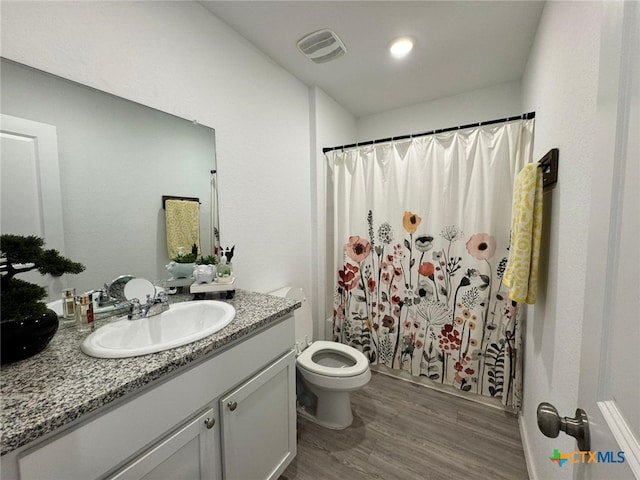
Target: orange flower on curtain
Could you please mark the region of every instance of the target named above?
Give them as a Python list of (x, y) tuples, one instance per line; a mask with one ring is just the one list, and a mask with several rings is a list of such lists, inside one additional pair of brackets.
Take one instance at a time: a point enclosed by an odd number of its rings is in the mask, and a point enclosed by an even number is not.
[(403, 218), (403, 226), (406, 231), (410, 234), (415, 233), (422, 219), (417, 215), (411, 212), (405, 211)]

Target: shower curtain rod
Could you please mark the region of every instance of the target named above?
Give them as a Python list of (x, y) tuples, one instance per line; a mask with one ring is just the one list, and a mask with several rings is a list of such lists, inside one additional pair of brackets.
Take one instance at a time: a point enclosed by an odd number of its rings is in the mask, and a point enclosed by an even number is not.
[(346, 145), (331, 147), (327, 147), (323, 148), (323, 154), (331, 151), (344, 149), (387, 142), (392, 141), (418, 137), (442, 133), (469, 128), (494, 124), (523, 119), (529, 120), (535, 118), (535, 112), (531, 112), (520, 115), (476, 123), (440, 129), (416, 134), (412, 134), (360, 142)]

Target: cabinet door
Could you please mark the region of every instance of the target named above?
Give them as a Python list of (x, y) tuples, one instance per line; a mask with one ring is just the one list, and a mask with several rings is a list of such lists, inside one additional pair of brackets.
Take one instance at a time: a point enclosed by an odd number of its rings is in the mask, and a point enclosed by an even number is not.
[(111, 480), (131, 480), (135, 479), (156, 480), (176, 479), (187, 480), (208, 480), (216, 478), (214, 449), (217, 448), (216, 433), (219, 425), (215, 425), (214, 408), (208, 410), (145, 452), (122, 470), (111, 478)]
[(222, 426), (222, 451), (224, 480), (248, 480), (277, 479), (296, 454), (295, 364), (295, 354), (290, 352), (255, 376), (221, 399), (220, 407)]

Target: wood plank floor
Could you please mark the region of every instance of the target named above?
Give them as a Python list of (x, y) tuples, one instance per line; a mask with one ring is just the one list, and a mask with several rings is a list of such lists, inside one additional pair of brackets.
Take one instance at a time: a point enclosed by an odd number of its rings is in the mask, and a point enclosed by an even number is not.
[(298, 454), (279, 480), (343, 480), (362, 479), (405, 480), (416, 479), (425, 480), (464, 479), (511, 480), (528, 479), (527, 471), (516, 416), (496, 409), (378, 373), (372, 371), (372, 379), (366, 387), (351, 394), (354, 422), (349, 428), (339, 431), (324, 429), (298, 416)]

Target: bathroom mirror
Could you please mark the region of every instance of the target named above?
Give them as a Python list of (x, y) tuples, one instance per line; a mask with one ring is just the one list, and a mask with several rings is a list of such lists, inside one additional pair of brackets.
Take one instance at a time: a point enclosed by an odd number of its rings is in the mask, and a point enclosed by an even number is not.
[[(19, 160), (13, 169), (2, 167), (2, 209), (4, 218), (24, 219), (27, 226), (21, 231), (8, 231), (3, 221), (2, 233), (37, 234), (39, 225), (48, 247), (60, 249), (66, 256), (87, 266), (85, 272), (61, 280), (54, 286), (49, 282), (50, 299), (57, 299), (64, 282), (80, 291), (95, 289), (125, 273), (155, 281), (170, 278), (165, 266), (169, 261), (166, 242), (166, 227), (162, 196), (198, 198), (201, 248), (203, 255), (212, 254), (219, 245), (217, 201), (214, 193), (216, 164), (215, 133), (213, 129), (2, 58), (0, 74), (0, 109), (4, 119), (10, 116), (53, 128), (53, 134), (57, 139), (58, 176), (41, 169), (37, 160), (30, 175), (35, 189), (44, 192), (34, 203), (48, 208), (52, 192), (59, 190), (60, 216), (53, 223), (61, 228), (43, 228), (52, 222), (51, 218), (36, 218), (28, 208), (29, 201), (19, 198), (25, 180), (15, 172), (26, 172)], [(3, 157), (12, 148), (7, 139), (3, 128)], [(47, 239), (47, 232), (58, 230), (55, 238)], [(27, 150), (38, 148), (36, 140)], [(12, 141), (21, 148), (19, 141)]]

